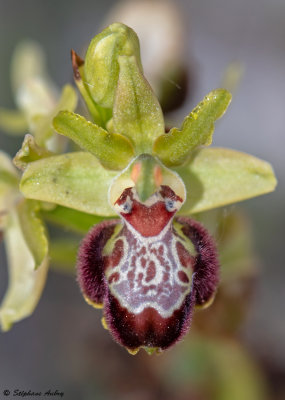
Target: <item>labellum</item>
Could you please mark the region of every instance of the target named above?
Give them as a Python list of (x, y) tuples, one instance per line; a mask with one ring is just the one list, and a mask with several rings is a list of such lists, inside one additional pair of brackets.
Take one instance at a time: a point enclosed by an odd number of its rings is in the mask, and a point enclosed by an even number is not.
[[(180, 209), (185, 199), (185, 189), (183, 183), (179, 189), (180, 179), (171, 171), (173, 184), (179, 193), (175, 192), (167, 183), (171, 182), (167, 170), (154, 163), (152, 168), (156, 190), (145, 200), (141, 201), (139, 180), (143, 174), (145, 160), (140, 160), (132, 165), (132, 176), (136, 185), (124, 188), (119, 196), (112, 201), (112, 205), (121, 218), (102, 222), (94, 226), (83, 241), (79, 252), (78, 263), (78, 280), (86, 301), (95, 307), (103, 308), (103, 325), (109, 330), (116, 341), (125, 347), (134, 355), (141, 347), (150, 353), (163, 351), (171, 346), (184, 336), (189, 329), (193, 306), (204, 306), (210, 302), (214, 295), (218, 281), (218, 261), (214, 241), (204, 227), (199, 223), (187, 217), (175, 217), (176, 212)], [(117, 186), (120, 179), (126, 181), (122, 176), (113, 184)], [(119, 189), (111, 191), (111, 198)]]

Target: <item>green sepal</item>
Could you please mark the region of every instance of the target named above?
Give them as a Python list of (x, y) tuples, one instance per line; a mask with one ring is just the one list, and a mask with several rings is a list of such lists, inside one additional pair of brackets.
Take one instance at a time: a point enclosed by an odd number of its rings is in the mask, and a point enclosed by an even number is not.
[(21, 149), (19, 150), (13, 160), (14, 165), (16, 165), (18, 169), (24, 170), (26, 167), (28, 163), (38, 160), (42, 158), (45, 158), (53, 155), (53, 153), (49, 151), (42, 147), (38, 146), (33, 136), (29, 134), (26, 134), (23, 141)]
[(53, 123), (54, 129), (59, 133), (71, 139), (82, 148), (90, 152), (98, 158), (104, 167), (114, 170), (121, 170), (127, 165), (134, 156), (134, 152), (130, 141), (125, 137), (119, 134), (109, 133), (102, 128), (88, 121), (83, 116), (66, 111), (62, 111), (54, 118)]
[(41, 146), (45, 146), (48, 139), (50, 139), (54, 132), (52, 124), (53, 119), (61, 110), (65, 110), (72, 111), (76, 108), (77, 102), (77, 95), (75, 89), (70, 85), (68, 84), (63, 87), (62, 91), (61, 96), (57, 104), (54, 108), (49, 114), (45, 115), (37, 114), (33, 116), (32, 121), (32, 131), (35, 137), (37, 143)]
[(42, 293), (46, 278), (48, 267), (48, 256), (44, 257), (40, 266), (35, 270), (35, 265), (34, 258), (26, 242), (19, 219), (18, 213), (15, 210), (9, 214), (8, 222), (5, 229), (4, 234), (7, 258), (9, 269), (9, 286), (0, 307), (0, 321), (3, 331), (8, 331), (14, 323), (28, 317), (34, 310)]
[(164, 133), (164, 121), (162, 112), (159, 103), (150, 86), (144, 77), (137, 63), (137, 59), (133, 56), (120, 56), (118, 60), (119, 61), (120, 69), (113, 110), (113, 123), (115, 131), (127, 137), (134, 143), (136, 154), (147, 153), (151, 153), (153, 141)]
[(153, 153), (158, 156), (163, 163), (168, 166), (178, 166), (183, 164), (187, 159), (192, 151), (199, 146), (206, 145), (210, 145), (212, 142), (212, 137), (214, 130), (214, 122), (222, 116), (226, 110), (231, 100), (231, 95), (226, 89), (215, 89), (207, 95), (203, 99), (185, 119), (180, 130), (176, 128), (171, 129), (169, 133), (165, 133), (156, 140), (153, 146)]
[(109, 108), (113, 108), (115, 90), (117, 85), (119, 70), (118, 58), (120, 55), (135, 56), (141, 69), (139, 40), (135, 32), (127, 26), (120, 23), (114, 23), (93, 38), (88, 48), (86, 55), (84, 67), (84, 71), (89, 90), (94, 101), (102, 107)]
[(86, 80), (84, 69), (84, 60), (77, 55), (74, 50), (71, 50), (72, 65), (73, 69), (74, 80), (76, 84), (78, 89), (84, 100), (90, 114), (92, 116), (93, 122), (98, 125), (105, 128), (107, 123), (112, 117), (112, 108), (104, 108), (99, 106), (94, 100), (91, 95), (89, 87)]
[(195, 151), (188, 165), (175, 169), (185, 183), (187, 194), (187, 198), (181, 210), (181, 214), (191, 214), (222, 206), (244, 200), (273, 191), (277, 182), (272, 168), (270, 164), (253, 156), (233, 150), (221, 148), (202, 148)]
[(12, 110), (1, 108), (0, 109), (0, 127), (5, 133), (13, 135), (18, 136), (22, 135), (28, 128), (28, 123), (25, 114), (20, 111), (16, 110)]
[(91, 214), (106, 216), (116, 215), (109, 205), (108, 200), (108, 193), (109, 187), (117, 172), (106, 170), (93, 155), (87, 152), (74, 152), (42, 159), (29, 164), (23, 174), (20, 184), (20, 189), (27, 199), (28, 198), (58, 204)]
[(101, 216), (97, 216), (85, 213), (74, 209), (61, 206), (56, 206), (54, 209), (42, 211), (41, 214), (44, 219), (48, 222), (58, 225), (63, 228), (79, 233), (87, 233), (90, 228), (94, 225), (103, 221), (111, 217)]
[(23, 236), (28, 247), (33, 257), (34, 261), (34, 268), (37, 269), (42, 263), (45, 258), (48, 254), (48, 243), (46, 230), (44, 224), (40, 218), (38, 214), (39, 214), (40, 207), (38, 202), (33, 200), (24, 199), (18, 204), (17, 208), (18, 216)]

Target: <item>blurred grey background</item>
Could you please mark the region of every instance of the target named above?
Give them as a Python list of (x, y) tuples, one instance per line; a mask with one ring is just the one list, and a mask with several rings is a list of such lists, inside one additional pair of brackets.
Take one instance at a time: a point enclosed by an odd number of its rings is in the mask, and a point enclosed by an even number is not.
[[(177, 7), (182, 11), (185, 27), (185, 52), (194, 71), (195, 83), (193, 92), (184, 106), (173, 118), (180, 121), (203, 96), (214, 88), (219, 86), (224, 72), (229, 63), (236, 60), (244, 64), (244, 75), (226, 115), (217, 123), (213, 145), (229, 147), (249, 153), (271, 162), (275, 170), (279, 183), (275, 193), (245, 202), (241, 204), (251, 216), (256, 250), (260, 260), (260, 277), (247, 322), (243, 327), (242, 335), (246, 344), (255, 357), (285, 379), (285, 327), (284, 308), (285, 300), (284, 225), (285, 163), (284, 159), (285, 131), (285, 0), (176, 0)], [(38, 390), (57, 389), (65, 392), (65, 399), (95, 399), (118, 398), (111, 390), (106, 394), (106, 385), (109, 380), (120, 389), (128, 387), (121, 398), (128, 399), (160, 398), (160, 392), (148, 397), (148, 373), (138, 371), (139, 381), (128, 381), (128, 370), (142, 367), (122, 349), (114, 344), (108, 334), (102, 333), (99, 313), (86, 306), (74, 279), (51, 271), (42, 299), (33, 316), (14, 326), (11, 332), (0, 335), (0, 399), (4, 388)], [(72, 47), (83, 56), (83, 49), (94, 35), (102, 28), (102, 22), (116, 1), (108, 0), (57, 1), (53, 0), (0, 0), (0, 106), (14, 108), (9, 78), (9, 68), (13, 49), (22, 38), (31, 38), (40, 42), (46, 52), (50, 74), (59, 86), (73, 81), (69, 52)], [(13, 155), (20, 146), (21, 139), (7, 136), (0, 131), (0, 148)], [(4, 293), (7, 283), (4, 248), (0, 246), (0, 298)], [(116, 380), (118, 368), (126, 379)], [(117, 353), (122, 353), (119, 364)]]

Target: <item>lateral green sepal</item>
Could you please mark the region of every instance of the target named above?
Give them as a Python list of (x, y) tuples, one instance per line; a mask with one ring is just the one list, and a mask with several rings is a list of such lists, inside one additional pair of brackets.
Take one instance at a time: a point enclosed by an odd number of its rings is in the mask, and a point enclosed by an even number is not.
[(106, 170), (93, 155), (87, 152), (74, 152), (42, 159), (29, 164), (23, 174), (20, 184), (20, 189), (26, 198), (49, 202), (68, 207), (91, 214), (106, 216), (116, 215), (108, 203), (108, 191), (111, 183), (117, 173), (113, 171)]
[(229, 149), (219, 148), (202, 148), (195, 151), (190, 161), (186, 166), (175, 168), (175, 170), (180, 176), (185, 184), (187, 192), (187, 198), (181, 209), (181, 214), (191, 214), (207, 210), (234, 203), (273, 191), (277, 182), (271, 165), (267, 162), (250, 155)]

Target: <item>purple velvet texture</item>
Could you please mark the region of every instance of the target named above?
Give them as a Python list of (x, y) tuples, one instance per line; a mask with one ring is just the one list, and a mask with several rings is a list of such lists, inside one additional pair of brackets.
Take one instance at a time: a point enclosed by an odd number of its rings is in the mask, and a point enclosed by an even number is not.
[(80, 287), (84, 295), (91, 301), (97, 304), (102, 304), (107, 290), (107, 285), (104, 273), (104, 264), (102, 252), (107, 241), (113, 233), (115, 227), (121, 220), (111, 220), (105, 221), (96, 225), (91, 229), (83, 240), (80, 246), (77, 263), (77, 276)]
[(206, 229), (199, 223), (187, 217), (179, 217), (175, 220), (181, 224), (183, 234), (194, 244), (197, 254), (194, 260), (192, 288), (179, 309), (175, 310), (169, 318), (163, 318), (154, 308), (148, 307), (138, 314), (132, 314), (120, 304), (110, 291), (104, 273), (104, 262), (103, 249), (107, 242), (114, 232), (115, 227), (121, 220), (112, 220), (103, 222), (93, 227), (83, 241), (79, 250), (78, 263), (78, 281), (84, 295), (93, 302), (99, 304), (104, 304), (104, 314), (109, 330), (116, 341), (129, 349), (133, 350), (142, 346), (159, 348), (163, 350), (168, 348), (174, 344), (186, 334), (190, 326), (193, 305), (202, 305), (208, 301), (215, 292), (219, 278), (219, 265), (214, 241)]
[(219, 281), (219, 264), (216, 247), (214, 240), (206, 229), (198, 222), (192, 219), (185, 217), (177, 217), (176, 220), (183, 225), (182, 231), (186, 237), (190, 239), (194, 245), (197, 252), (197, 255), (195, 260), (194, 271), (195, 275), (194, 278), (193, 289), (195, 292), (195, 305), (202, 305), (208, 302), (215, 292)]

